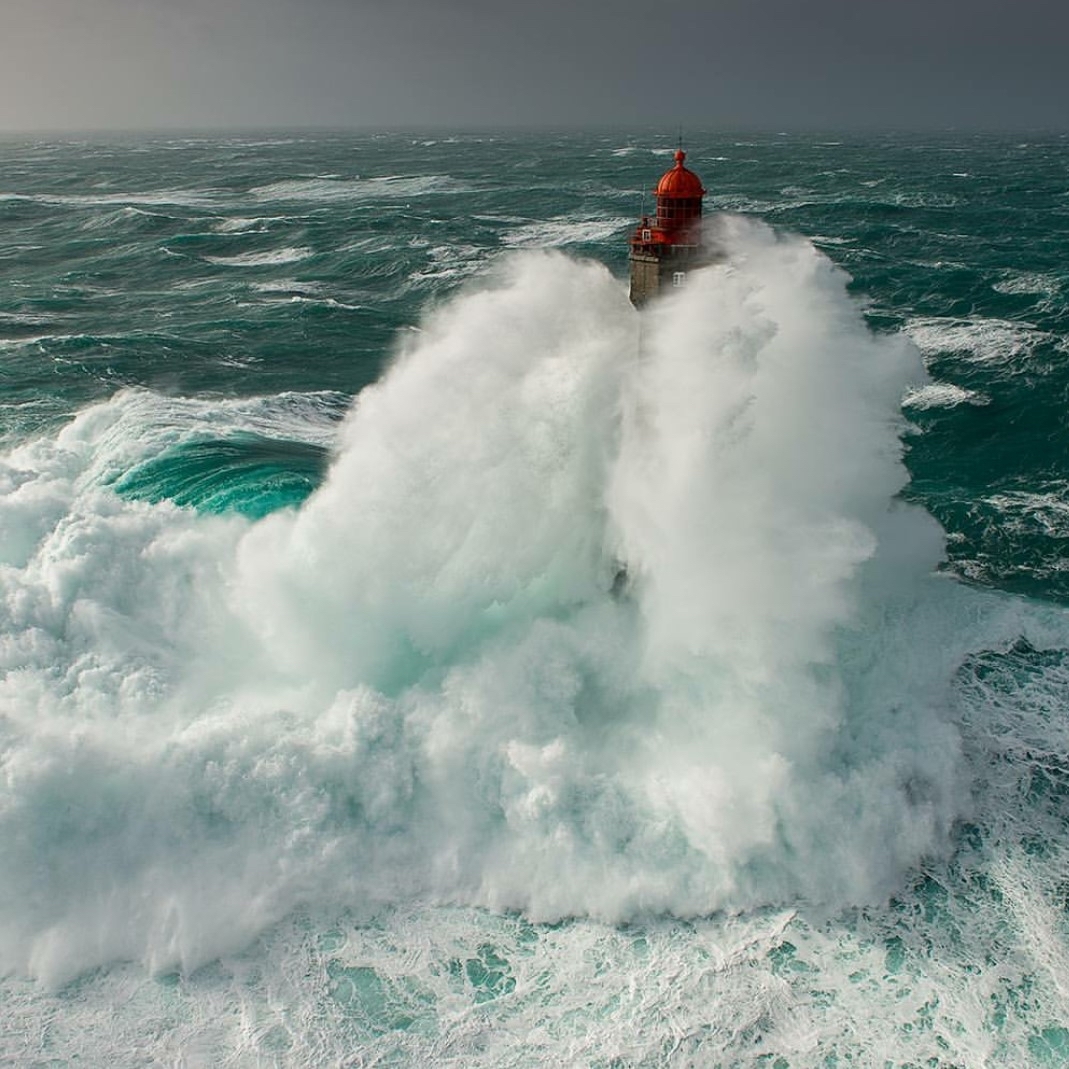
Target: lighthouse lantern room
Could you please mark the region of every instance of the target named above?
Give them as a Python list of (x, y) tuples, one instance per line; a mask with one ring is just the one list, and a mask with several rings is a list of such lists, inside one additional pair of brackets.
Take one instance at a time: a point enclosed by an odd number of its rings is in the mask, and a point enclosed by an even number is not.
[(703, 262), (701, 227), (702, 199), (706, 192), (698, 176), (684, 166), (685, 153), (681, 148), (675, 152), (675, 166), (663, 175), (656, 188), (656, 215), (652, 218), (644, 215), (630, 240), (630, 295), (632, 303), (640, 307), (662, 290), (683, 285), (688, 271)]

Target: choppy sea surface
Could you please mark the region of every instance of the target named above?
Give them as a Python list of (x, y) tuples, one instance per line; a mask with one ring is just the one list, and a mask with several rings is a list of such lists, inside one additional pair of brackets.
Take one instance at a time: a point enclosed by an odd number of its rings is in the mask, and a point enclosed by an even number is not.
[(1069, 367), (1069, 140), (1057, 138), (688, 135), (688, 161), (708, 188), (709, 231), (723, 258), (640, 315), (626, 301), (626, 238), (676, 145), (652, 132), (549, 135), (296, 134), (0, 142), (0, 1063), (22, 1066), (517, 1066), (1013, 1067), (1069, 1065)]

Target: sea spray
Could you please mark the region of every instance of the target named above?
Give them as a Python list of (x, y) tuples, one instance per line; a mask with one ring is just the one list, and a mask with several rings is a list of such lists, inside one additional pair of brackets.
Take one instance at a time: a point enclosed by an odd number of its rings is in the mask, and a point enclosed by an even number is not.
[[(723, 263), (689, 277), (688, 285), (647, 315), (645, 355), (627, 390), (629, 418), (610, 493), (622, 557), (627, 560), (644, 626), (641, 675), (659, 697), (634, 770), (661, 811), (681, 821), (689, 841), (715, 862), (701, 884), (722, 884), (727, 901), (756, 903), (798, 892), (854, 901), (891, 888), (902, 866), (943, 841), (952, 815), (957, 746), (939, 712), (940, 692), (956, 663), (932, 657), (916, 675), (862, 698), (858, 667), (912, 625), (915, 599), (929, 597), (930, 575), (942, 555), (942, 533), (929, 516), (895, 497), (909, 479), (902, 461), (900, 400), (907, 385), (926, 378), (916, 350), (902, 336), (873, 336), (845, 295), (846, 277), (807, 242), (738, 218), (719, 218), (708, 240), (725, 251)], [(867, 739), (894, 715), (897, 730), (875, 747)], [(852, 741), (847, 753), (837, 743), (845, 730)]]
[[(303, 677), (314, 663), (336, 684), (417, 682), (419, 668), (468, 658), (486, 636), (512, 619), (528, 622), (561, 607), (583, 604), (608, 588), (611, 577), (604, 558), (604, 489), (615, 440), (621, 371), (635, 360), (635, 317), (607, 270), (554, 255), (534, 254), (508, 261), (495, 287), (474, 292), (433, 315), (412, 347), (402, 350), (382, 382), (362, 392), (342, 436), (340, 453), (323, 487), (298, 514), (279, 514), (248, 535), (240, 555), (244, 595), (265, 629), (265, 641)], [(391, 665), (407, 657), (398, 677)]]
[[(421, 899), (521, 910), (536, 920), (582, 915), (616, 921), (662, 913), (690, 916), (808, 899), (832, 907), (885, 895), (917, 859), (942, 849), (960, 803), (956, 736), (944, 718), (945, 691), (966, 640), (935, 645), (927, 628), (946, 582), (930, 577), (941, 547), (938, 527), (901, 503), (900, 394), (922, 372), (907, 342), (868, 334), (838, 272), (806, 243), (737, 221), (725, 227), (726, 262), (692, 276), (686, 292), (640, 318), (605, 268), (556, 255), (524, 254), (505, 263), (496, 277), (434, 313), (380, 381), (357, 398), (325, 482), (303, 507), (253, 523), (121, 499), (94, 475), (118, 399), (88, 412), (61, 434), (7, 458), (7, 516), (33, 530), (9, 541), (2, 573), (4, 797), (0, 806), (0, 960), (55, 982), (114, 957), (189, 968), (235, 948), (300, 905), (339, 910)], [(887, 649), (911, 667), (906, 679), (881, 661)]]

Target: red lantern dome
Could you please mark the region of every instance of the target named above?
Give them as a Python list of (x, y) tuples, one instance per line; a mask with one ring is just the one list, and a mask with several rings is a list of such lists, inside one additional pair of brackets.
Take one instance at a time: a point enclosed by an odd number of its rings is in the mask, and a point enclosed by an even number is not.
[(700, 179), (695, 173), (683, 166), (686, 154), (682, 149), (678, 149), (674, 156), (676, 163), (675, 167), (664, 174), (660, 180), (656, 189), (657, 197), (666, 196), (676, 198), (699, 198), (705, 195), (706, 191), (703, 187)]
[(691, 246), (696, 244), (702, 211), (702, 199), (706, 192), (698, 175), (684, 166), (685, 152), (680, 148), (675, 153), (675, 166), (663, 175), (656, 188), (656, 216), (652, 219), (644, 218), (630, 241), (633, 248), (656, 246)]

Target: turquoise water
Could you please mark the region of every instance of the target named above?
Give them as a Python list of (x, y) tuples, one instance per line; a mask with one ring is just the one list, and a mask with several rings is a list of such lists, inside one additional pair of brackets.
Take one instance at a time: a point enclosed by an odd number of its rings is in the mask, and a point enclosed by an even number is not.
[(0, 754), (0, 1000), (7, 1020), (0, 1055), (18, 1065), (187, 1065), (1008, 1066), (1069, 1064), (1066, 705), (1068, 462), (1064, 446), (1069, 228), (1069, 145), (1062, 139), (690, 135), (688, 163), (702, 176), (722, 263), (640, 318), (626, 302), (626, 237), (675, 146), (657, 134), (559, 135), (287, 135), (0, 143)]

